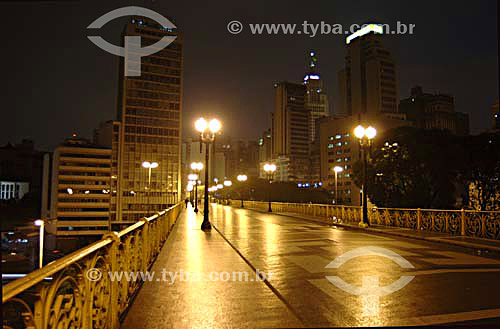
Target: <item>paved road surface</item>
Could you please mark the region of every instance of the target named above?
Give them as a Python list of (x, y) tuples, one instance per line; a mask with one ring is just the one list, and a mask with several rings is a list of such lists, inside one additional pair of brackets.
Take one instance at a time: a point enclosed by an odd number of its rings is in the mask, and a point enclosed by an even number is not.
[[(170, 271), (198, 271), (205, 275), (211, 271), (259, 271), (272, 276), (265, 282), (254, 281), (242, 282), (176, 282), (172, 284), (161, 282), (145, 282), (124, 323), (124, 328), (165, 328), (194, 327), (217, 328), (356, 326), (425, 325), (459, 322), (467, 324), (475, 323), (500, 325), (500, 260), (473, 255), (465, 249), (434, 243), (333, 228), (289, 217), (218, 205), (213, 205), (211, 214), (212, 222), (217, 229), (208, 234), (200, 232), (201, 214), (195, 217), (189, 208), (180, 218), (177, 227), (153, 268), (159, 273), (163, 267)], [(349, 284), (361, 287), (369, 283), (368, 277), (378, 277), (378, 286), (386, 286), (396, 281), (402, 276), (415, 276), (412, 280), (400, 290), (382, 297), (363, 297), (350, 294), (331, 283), (325, 276), (337, 276)], [(347, 261), (338, 268), (325, 268), (330, 262), (347, 252), (361, 247), (377, 247), (389, 250), (409, 261), (414, 268), (402, 268), (392, 260), (382, 256), (361, 256)]]

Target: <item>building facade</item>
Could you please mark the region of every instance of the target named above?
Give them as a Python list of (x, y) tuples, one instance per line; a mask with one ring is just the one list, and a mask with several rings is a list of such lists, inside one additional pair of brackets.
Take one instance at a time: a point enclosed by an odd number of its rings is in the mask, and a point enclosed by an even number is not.
[(416, 128), (427, 129), (437, 129), (448, 130), (454, 134), (459, 135), (469, 135), (469, 118), (467, 114), (456, 112), (454, 100), (452, 96), (440, 93), (436, 94), (424, 93), (422, 87), (418, 86), (411, 89), (411, 97), (401, 100), (400, 105), (400, 112), (406, 115), (407, 119), (413, 121)]
[(63, 236), (99, 235), (107, 232), (111, 229), (110, 212), (110, 201), (113, 191), (111, 187), (112, 159), (112, 149), (98, 146), (85, 139), (73, 137), (68, 139), (60, 146), (56, 148), (53, 155), (49, 214), (49, 218), (57, 218), (57, 234)]
[(286, 82), (280, 82), (275, 85), (275, 107), (273, 115), (272, 135), (273, 151), (272, 149), (273, 159), (284, 158), (289, 159), (288, 175), (283, 177), (283, 181), (307, 181), (309, 161), (310, 132), (309, 121), (310, 116), (309, 111), (306, 107), (306, 99), (307, 89), (305, 85)]
[(306, 93), (305, 106), (309, 112), (309, 131), (310, 143), (314, 142), (317, 132), (318, 127), (316, 121), (321, 118), (329, 116), (330, 114), (328, 98), (324, 90), (323, 81), (318, 71), (318, 60), (317, 51), (311, 50), (308, 55), (307, 71), (304, 77), (304, 84), (306, 87)]
[[(331, 192), (332, 198), (337, 194), (338, 196), (337, 204), (357, 206), (361, 205), (361, 186), (356, 186), (352, 178), (353, 172), (353, 164), (360, 159), (360, 149), (359, 142), (353, 133), (354, 129), (359, 125), (376, 127), (378, 134), (382, 133), (383, 131), (403, 126), (413, 126), (412, 122), (382, 113), (377, 115), (366, 115), (337, 117), (333, 117), (322, 120), (320, 124), (320, 160), (321, 180), (324, 188)], [(334, 168), (338, 166), (342, 168), (343, 171), (337, 174), (337, 193), (335, 193), (335, 173)]]
[(390, 52), (382, 44), (382, 36), (368, 27), (359, 32), (354, 39), (348, 37), (345, 49), (345, 68), (338, 73), (339, 93), (339, 97), (336, 112), (337, 115), (349, 115), (382, 113), (386, 112), (391, 113), (397, 113), (399, 101), (399, 85), (398, 70)]
[[(183, 37), (176, 29), (164, 28), (153, 21), (143, 17), (133, 17), (126, 25), (124, 36), (140, 36), (142, 46), (148, 46), (157, 42), (162, 38), (175, 36), (176, 40), (165, 48), (151, 55), (141, 58), (141, 76), (124, 76), (123, 65), (120, 65), (120, 74), (118, 108), (118, 121), (122, 122), (119, 128), (117, 202), (116, 219), (123, 223), (132, 223), (153, 212), (164, 209), (180, 200), (181, 170), (181, 130), (182, 108)], [(144, 162), (157, 163), (158, 167), (151, 169), (151, 176), (148, 169), (143, 166)]]

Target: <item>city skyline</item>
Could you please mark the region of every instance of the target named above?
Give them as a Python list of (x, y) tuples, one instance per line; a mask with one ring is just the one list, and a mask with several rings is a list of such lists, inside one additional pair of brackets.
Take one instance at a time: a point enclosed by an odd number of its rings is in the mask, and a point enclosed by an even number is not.
[[(84, 27), (110, 9), (132, 4), (150, 7), (171, 18), (185, 36), (185, 79), (183, 137), (191, 137), (192, 120), (203, 112), (217, 114), (225, 124), (225, 134), (237, 138), (258, 138), (264, 130), (270, 127), (270, 117), (273, 107), (273, 83), (283, 80), (300, 83), (308, 51), (313, 48), (320, 54), (321, 72), (330, 103), (335, 104), (338, 97), (336, 76), (343, 63), (344, 35), (326, 35), (311, 37), (251, 35), (248, 30), (239, 35), (229, 35), (225, 25), (234, 17), (245, 23), (273, 22), (300, 23), (299, 5), (284, 20), (279, 13), (273, 18), (269, 17), (274, 8), (264, 15), (258, 4), (254, 10), (261, 16), (243, 15), (241, 5), (228, 6), (212, 18), (215, 33), (210, 34), (200, 28), (204, 21), (197, 20), (205, 8), (201, 5), (189, 18), (180, 4), (164, 5), (130, 1), (82, 8), (78, 3), (61, 5), (41, 4), (24, 8), (27, 16), (53, 34), (40, 35), (31, 48), (18, 40), (34, 41), (25, 25), (14, 31), (19, 38), (10, 38), (7, 45), (20, 51), (40, 47), (45, 50), (38, 59), (17, 64), (14, 58), (7, 71), (20, 66), (29, 71), (31, 84), (38, 87), (32, 92), (30, 101), (23, 101), (18, 90), (20, 81), (15, 77), (8, 82), (7, 90), (12, 96), (5, 105), (12, 110), (6, 113), (7, 121), (14, 123), (3, 129), (0, 138), (1, 143), (17, 143), (23, 138), (33, 138), (39, 148), (51, 149), (74, 132), (88, 138), (100, 122), (116, 118), (116, 99), (112, 96), (117, 90), (118, 58), (104, 52), (87, 40), (89, 33)], [(497, 67), (496, 20), (485, 15), (494, 15), (492, 4), (480, 3), (469, 9), (451, 8), (458, 15), (452, 15), (444, 22), (434, 24), (439, 12), (447, 8), (445, 4), (433, 5), (434, 12), (424, 16), (420, 7), (410, 15), (403, 6), (393, 3), (384, 9), (385, 14), (378, 14), (367, 1), (360, 11), (349, 5), (319, 4), (317, 8), (330, 9), (333, 15), (315, 14), (307, 17), (309, 21), (351, 24), (357, 22), (375, 21), (391, 23), (396, 20), (416, 24), (416, 35), (386, 36), (386, 41), (400, 70), (400, 99), (408, 97), (410, 89), (416, 85), (423, 85), (427, 91), (450, 94), (456, 98), (456, 110), (470, 114), (472, 134), (476, 134), (491, 127), (491, 107), (498, 97)], [(112, 43), (118, 44), (124, 21), (116, 20), (103, 28), (101, 35)], [(453, 30), (468, 13), (468, 22), (482, 32), (479, 37), (467, 29)], [(73, 65), (83, 67), (79, 75), (70, 75), (72, 83), (61, 85), (59, 81), (67, 78), (65, 68)], [(59, 67), (52, 76), (38, 74), (33, 64)], [(57, 54), (46, 50), (47, 44), (66, 51)], [(458, 51), (459, 46), (473, 42), (473, 49)], [(23, 10), (22, 6), (11, 7), (14, 12)], [(240, 125), (252, 119), (253, 125)], [(453, 78), (460, 71), (462, 79)], [(50, 127), (51, 122), (58, 122), (57, 127)], [(60, 30), (60, 24), (64, 24), (68, 29)], [(228, 69), (218, 70), (223, 63)], [(277, 47), (270, 48), (270, 43), (277, 43)], [(339, 11), (346, 15), (339, 19)], [(243, 56), (245, 60), (242, 65), (239, 58)], [(50, 19), (58, 14), (61, 19)], [(402, 49), (413, 50), (403, 54)], [(64, 39), (76, 31), (72, 38)], [(208, 60), (215, 65), (205, 65)], [(424, 24), (424, 18), (432, 23)], [(199, 52), (200, 47), (207, 50)], [(430, 33), (430, 24), (434, 30)]]

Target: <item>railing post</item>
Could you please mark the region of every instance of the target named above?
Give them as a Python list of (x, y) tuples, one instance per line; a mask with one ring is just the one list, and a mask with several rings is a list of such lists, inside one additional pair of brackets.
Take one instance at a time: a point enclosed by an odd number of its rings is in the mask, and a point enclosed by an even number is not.
[(418, 231), (421, 230), (422, 219), (421, 214), (421, 210), (419, 207), (417, 210), (417, 229)]
[(463, 209), (461, 209), (461, 236), (465, 236), (466, 235), (465, 224), (465, 210)]
[[(117, 329), (120, 327), (119, 316), (119, 308), (118, 304), (119, 300), (118, 285), (118, 281), (114, 280), (110, 280), (111, 287), (110, 288), (110, 312), (110, 321), (109, 328), (113, 329)], [(109, 259), (110, 263), (109, 266), (111, 273), (118, 273), (119, 269), (118, 262), (118, 255), (119, 249), (120, 239), (117, 232), (111, 232), (103, 236), (104, 239), (109, 238), (113, 240), (109, 250)]]
[(149, 265), (149, 237), (148, 226), (149, 222), (145, 217), (143, 220), (144, 223), (142, 233), (142, 249), (143, 271), (145, 274), (147, 270)]

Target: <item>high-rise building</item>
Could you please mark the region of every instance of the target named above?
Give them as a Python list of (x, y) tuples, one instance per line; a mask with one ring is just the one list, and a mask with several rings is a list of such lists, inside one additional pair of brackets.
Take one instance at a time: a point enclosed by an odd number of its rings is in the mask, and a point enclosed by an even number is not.
[(424, 93), (422, 87), (416, 86), (412, 88), (410, 97), (406, 99), (401, 100), (399, 108), (401, 113), (406, 115), (407, 119), (414, 122), (415, 127), (423, 129), (444, 129), (448, 130), (454, 134), (461, 135), (469, 135), (469, 119), (468, 114), (461, 113), (455, 111), (455, 107), (454, 98), (449, 95)]
[(113, 192), (111, 185), (112, 149), (96, 145), (87, 140), (73, 136), (72, 138), (66, 139), (64, 143), (56, 148), (53, 154), (51, 182), (50, 213), (48, 217), (57, 219), (57, 235), (62, 236), (77, 236), (100, 235), (106, 233), (111, 229), (110, 212), (110, 199)]
[(258, 140), (259, 150), (259, 163), (269, 161), (272, 157), (272, 140), (271, 129), (267, 129), (267, 130), (263, 132), (262, 137)]
[[(141, 76), (125, 76), (123, 66), (123, 57), (120, 67), (120, 74), (118, 108), (119, 134), (117, 212), (116, 217), (121, 223), (133, 222), (153, 212), (164, 209), (180, 200), (180, 172), (182, 100), (183, 44), (182, 34), (175, 29), (166, 28), (147, 18), (134, 16), (127, 24), (123, 36), (140, 36), (142, 47), (152, 45), (164, 37), (175, 36), (176, 40), (165, 48), (149, 56), (141, 57)], [(144, 162), (157, 163), (158, 167), (149, 169), (143, 166)]]
[(316, 121), (322, 117), (326, 117), (330, 115), (328, 97), (324, 91), (323, 82), (318, 70), (318, 62), (317, 51), (311, 50), (308, 54), (308, 59), (307, 70), (303, 80), (307, 90), (306, 95), (305, 105), (309, 112), (309, 133), (311, 143), (315, 140), (317, 129)]
[(382, 45), (380, 32), (381, 26), (371, 24), (346, 39), (345, 68), (338, 73), (339, 89), (339, 96), (336, 115), (349, 115), (383, 113), (398, 113), (399, 91), (398, 71), (395, 63), (389, 51)]
[(307, 90), (305, 85), (286, 82), (280, 82), (275, 85), (275, 107), (273, 115), (272, 137), (273, 149), (273, 159), (282, 158), (289, 158), (289, 165), (287, 173), (289, 175), (283, 180), (287, 181), (305, 181), (308, 175), (310, 134), (309, 125), (309, 110), (305, 107), (306, 94)]

